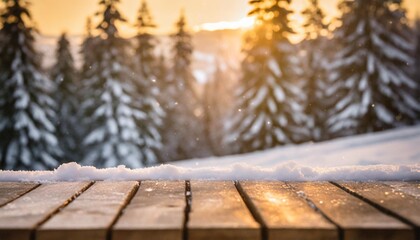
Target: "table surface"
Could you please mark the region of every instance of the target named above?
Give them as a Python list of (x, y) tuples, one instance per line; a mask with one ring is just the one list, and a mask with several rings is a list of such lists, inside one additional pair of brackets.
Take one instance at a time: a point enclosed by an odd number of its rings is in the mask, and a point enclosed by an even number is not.
[(115, 182), (100, 181), (88, 182), (30, 183), (0, 182), (0, 240), (9, 240), (147, 240), (155, 239), (164, 240), (204, 240), (247, 239), (276, 240), (291, 240), (322, 239), (341, 240), (382, 239), (387, 240), (420, 239), (420, 182), (266, 182), (242, 181), (238, 182), (226, 181), (125, 181)]

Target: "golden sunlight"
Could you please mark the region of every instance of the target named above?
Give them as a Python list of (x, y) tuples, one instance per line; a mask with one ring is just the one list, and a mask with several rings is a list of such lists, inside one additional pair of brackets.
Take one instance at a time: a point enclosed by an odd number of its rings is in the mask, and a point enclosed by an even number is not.
[(255, 23), (255, 18), (253, 17), (245, 17), (238, 21), (227, 22), (225, 21), (218, 22), (212, 23), (207, 23), (199, 25), (194, 27), (194, 31), (213, 31), (229, 29), (233, 30), (238, 29), (249, 29), (253, 27)]
[[(181, 8), (185, 9), (186, 15), (190, 25), (195, 30), (208, 30), (250, 28), (253, 24), (253, 19), (246, 17), (249, 7), (246, 0), (215, 0), (211, 1), (203, 0), (180, 0), (176, 1), (168, 0), (154, 0), (149, 3), (157, 24), (159, 25), (157, 32), (165, 34), (173, 30), (173, 23), (177, 17)], [(48, 35), (59, 35), (61, 32), (65, 31), (73, 35), (79, 35), (83, 33), (86, 17), (90, 16), (98, 10), (96, 0), (78, 0), (68, 1), (46, 0), (31, 0), (33, 7), (32, 11), (34, 18), (41, 33)], [(138, 9), (141, 1), (135, 0), (123, 0), (121, 3), (121, 9), (128, 21), (121, 29), (122, 35), (126, 36), (130, 36), (136, 33), (133, 25), (135, 21)], [(338, 0), (321, 0), (320, 4), (327, 14), (327, 19), (330, 20), (337, 16), (338, 12), (336, 8)], [(420, 13), (420, 1), (416, 0), (406, 0), (406, 7), (408, 10), (408, 17), (413, 18)], [(300, 22), (301, 18), (299, 13), (306, 7), (308, 1), (302, 0), (296, 0), (291, 3), (295, 13), (294, 17)], [(297, 28), (297, 32), (301, 31)]]
[[(158, 25), (155, 33), (166, 34), (173, 31), (174, 27), (173, 23), (177, 18), (180, 10), (184, 8), (189, 26), (196, 31), (205, 30), (212, 31), (224, 29), (247, 29), (253, 26), (255, 20), (246, 16), (250, 9), (246, 0), (215, 0), (211, 1), (203, 0), (154, 0), (149, 2), (151, 10)], [(50, 36), (56, 36), (65, 31), (71, 35), (80, 35), (84, 33), (84, 29), (86, 18), (93, 15), (97, 10), (97, 0), (76, 0), (68, 1), (46, 0), (32, 0), (32, 14), (41, 33)], [(120, 8), (127, 20), (127, 23), (120, 26), (120, 32), (122, 36), (128, 37), (136, 34), (134, 24), (141, 1), (135, 0), (122, 0)], [(298, 35), (293, 37), (292, 41), (299, 41), (302, 37), (300, 26), (303, 20), (300, 14), (303, 9), (307, 6), (308, 1), (304, 0), (294, 0), (292, 3), (294, 28)], [(331, 21), (338, 16), (338, 12), (337, 8), (338, 0), (320, 0), (320, 4), (327, 15), (327, 20)], [(406, 0), (405, 6), (408, 11), (408, 16), (413, 20), (420, 12), (420, 1), (416, 0)]]

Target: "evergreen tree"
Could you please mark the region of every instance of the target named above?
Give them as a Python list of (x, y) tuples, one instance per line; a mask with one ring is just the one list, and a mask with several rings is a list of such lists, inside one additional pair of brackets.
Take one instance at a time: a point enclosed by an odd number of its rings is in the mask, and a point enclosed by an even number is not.
[(399, 0), (356, 0), (352, 1), (343, 0), (340, 7), (343, 12), (342, 25), (336, 32), (336, 37), (343, 48), (337, 52), (333, 66), (332, 83), (328, 93), (335, 100), (329, 121), (329, 131), (336, 136), (341, 136), (378, 131), (413, 123), (420, 108), (419, 101), (411, 94), (418, 84), (409, 77), (408, 67), (413, 61), (412, 53), (413, 47), (410, 41), (412, 34), (407, 24), (406, 16)]
[(204, 115), (203, 119), (204, 123), (204, 130), (206, 138), (212, 153), (217, 156), (223, 155), (226, 151), (222, 143), (224, 135), (223, 126), (225, 120), (230, 106), (230, 97), (229, 78), (225, 71), (227, 70), (225, 65), (218, 59), (215, 64), (216, 68), (213, 77), (205, 84), (203, 94)]
[[(165, 114), (158, 100), (161, 91), (159, 83), (163, 80), (157, 78), (157, 62), (154, 55), (156, 40), (154, 36), (149, 31), (157, 27), (156, 26), (149, 11), (146, 1), (143, 1), (138, 14), (137, 24), (138, 32), (137, 38), (136, 59), (137, 78), (136, 81), (138, 91), (136, 95), (141, 101), (141, 106), (139, 106), (146, 115), (148, 119), (144, 119), (139, 126), (140, 130), (152, 143), (146, 147), (153, 151), (153, 162), (162, 161), (158, 158), (162, 145), (161, 128)], [(142, 151), (148, 151), (146, 148)]]
[(249, 14), (256, 17), (257, 21), (254, 31), (250, 33), (244, 47), (246, 56), (242, 64), (243, 77), (239, 83), (239, 88), (236, 94), (236, 107), (231, 121), (227, 127), (229, 134), (226, 139), (227, 143), (232, 143), (235, 152), (242, 153), (258, 150), (263, 150), (277, 146), (301, 141), (302, 137), (305, 133), (303, 127), (299, 126), (305, 118), (302, 107), (299, 102), (302, 95), (297, 77), (302, 74), (296, 48), (290, 43), (289, 38), (293, 31), (290, 26), (288, 18), (291, 12), (288, 0), (251, 0), (253, 9)]
[[(156, 72), (155, 70), (156, 79), (160, 80), (158, 81), (156, 81), (158, 88), (162, 90), (163, 91), (167, 81), (168, 81), (168, 77), (169, 71), (166, 60), (165, 56), (162, 52), (158, 57), (156, 67), (155, 66)], [(163, 94), (161, 94), (157, 97), (161, 98)], [(164, 99), (163, 99), (158, 102), (164, 102)]]
[[(162, 124), (160, 127), (160, 132), (162, 136), (162, 141), (163, 143), (164, 133), (165, 127), (163, 123), (168, 120), (166, 112), (169, 107), (173, 101), (172, 100), (171, 96), (167, 96), (166, 94), (170, 88), (169, 71), (165, 56), (162, 52), (158, 57), (156, 61), (156, 65), (154, 69), (155, 75), (155, 80), (153, 82), (158, 90), (158, 94), (156, 96), (157, 101), (160, 103), (162, 109), (165, 114), (162, 119)], [(158, 154), (160, 162), (164, 161), (164, 154)]]
[(126, 60), (130, 58), (127, 53), (128, 41), (119, 37), (116, 22), (126, 22), (116, 7), (119, 0), (101, 0), (100, 5), (104, 10), (99, 14), (103, 17), (97, 28), (101, 36), (95, 40), (96, 65), (91, 66), (91, 77), (83, 80), (89, 89), (89, 98), (85, 100), (82, 106), (85, 119), (86, 129), (91, 130), (83, 142), (85, 150), (85, 155), (82, 163), (86, 165), (93, 165), (99, 167), (110, 167), (124, 164), (133, 168), (155, 163), (156, 159), (153, 149), (159, 145), (149, 133), (141, 131), (148, 124), (146, 111), (142, 110), (144, 106), (142, 96), (137, 96), (136, 74)]
[(78, 124), (77, 113), (79, 107), (79, 103), (77, 97), (77, 77), (73, 58), (71, 52), (71, 46), (65, 34), (62, 34), (58, 42), (58, 46), (56, 52), (56, 62), (51, 71), (51, 77), (57, 86), (57, 90), (54, 96), (58, 106), (58, 111), (56, 123), (57, 135), (61, 148), (64, 153), (64, 157), (63, 162), (75, 161), (79, 160), (79, 150), (78, 148), (79, 140), (76, 133)]
[(327, 86), (326, 75), (327, 56), (328, 56), (327, 44), (330, 44), (326, 40), (325, 36), (328, 31), (328, 26), (324, 22), (325, 15), (319, 5), (317, 0), (310, 0), (310, 5), (302, 13), (306, 20), (303, 26), (305, 30), (305, 39), (302, 44), (305, 50), (305, 78), (305, 84), (306, 106), (305, 113), (309, 116), (308, 127), (310, 131), (310, 141), (319, 141), (325, 139), (325, 128), (324, 124), (326, 119), (326, 114), (327, 110), (324, 93)]
[(204, 152), (203, 148), (207, 146), (204, 139), (202, 126), (199, 120), (200, 114), (200, 110), (199, 99), (195, 91), (195, 82), (191, 70), (191, 59), (193, 51), (191, 35), (186, 31), (186, 21), (183, 13), (177, 23), (177, 32), (172, 37), (174, 44), (172, 51), (173, 55), (171, 60), (173, 64), (171, 67), (170, 72), (165, 90), (165, 95), (167, 98), (164, 102), (167, 115), (164, 126), (164, 149), (162, 158), (166, 160), (179, 160), (203, 156)]
[(149, 31), (156, 28), (156, 24), (155, 24), (148, 8), (148, 6), (145, 0), (143, 0), (141, 7), (138, 13), (137, 22), (136, 27), (137, 25), (138, 33), (136, 39), (137, 39), (136, 58), (141, 75), (148, 79), (155, 78), (154, 70), (156, 66), (156, 60), (154, 54), (155, 47), (156, 43), (156, 39)]
[(414, 78), (417, 83), (416, 99), (420, 99), (420, 19), (417, 19), (416, 24), (416, 50), (415, 55), (414, 74)]
[(92, 25), (92, 21), (90, 17), (88, 17), (86, 23), (86, 35), (81, 46), (81, 49), (80, 54), (82, 55), (83, 63), (81, 71), (82, 78), (85, 79), (90, 78), (91, 75), (94, 75), (95, 70), (99, 52), (96, 46), (100, 40), (100, 38), (98, 37), (93, 36), (92, 31), (93, 26)]
[(55, 133), (55, 128), (53, 121), (56, 116), (55, 110), (56, 104), (50, 95), (54, 89), (54, 83), (41, 72), (40, 55), (34, 49), (34, 28), (28, 27), (33, 25), (27, 2), (23, 0), (5, 0), (5, 9), (1, 16), (2, 28), (0, 32), (0, 115), (0, 168), (5, 169), (23, 170), (36, 169), (52, 169), (58, 165), (58, 158), (62, 155)]
[(85, 37), (81, 45), (80, 50), (80, 54), (82, 57), (82, 62), (83, 62), (79, 76), (80, 80), (78, 84), (79, 91), (76, 92), (76, 96), (79, 100), (80, 106), (77, 113), (77, 117), (82, 124), (79, 124), (77, 130), (76, 134), (79, 141), (79, 150), (82, 156), (80, 159), (84, 156), (86, 151), (84, 144), (80, 144), (82, 143), (85, 136), (89, 134), (91, 129), (87, 121), (90, 118), (91, 112), (88, 112), (87, 109), (94, 109), (96, 103), (92, 97), (91, 94), (92, 89), (94, 89), (94, 85), (97, 81), (97, 76), (99, 73), (99, 69), (98, 71), (100, 60), (99, 62), (100, 48), (99, 50), (100, 37), (92, 35), (93, 30), (92, 21), (90, 17), (88, 17), (86, 23), (86, 30)]

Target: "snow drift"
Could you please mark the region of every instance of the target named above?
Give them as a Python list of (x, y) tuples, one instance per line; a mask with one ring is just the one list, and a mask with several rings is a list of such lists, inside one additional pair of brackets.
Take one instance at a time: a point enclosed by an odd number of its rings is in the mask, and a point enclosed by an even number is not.
[(319, 143), (309, 143), (301, 145), (292, 145), (249, 154), (197, 160), (192, 160), (175, 163), (176, 166), (191, 167), (213, 167), (228, 166), (237, 163), (244, 163), (255, 166), (270, 168), (279, 164), (292, 161), (302, 165), (321, 168), (330, 167), (353, 166), (392, 165), (409, 165), (420, 164), (420, 126), (416, 126), (372, 134), (361, 135)]
[(93, 167), (83, 167), (75, 163), (69, 163), (61, 166), (57, 169), (53, 171), (38, 171), (28, 172), (22, 171), (18, 172), (8, 171), (1, 172), (0, 177), (0, 181), (36, 181), (43, 182), (66, 181), (81, 181), (104, 180), (114, 181), (127, 180), (237, 180), (269, 180), (292, 181), (324, 181), (347, 180), (370, 181), (388, 181), (405, 180), (407, 181), (420, 180), (420, 164), (409, 166), (393, 166), (389, 165), (369, 166), (325, 168), (315, 168), (303, 166), (295, 163), (285, 163), (272, 168), (265, 168), (253, 166), (246, 164), (237, 164), (227, 167), (219, 168), (215, 167), (193, 168), (178, 167), (170, 165), (164, 165), (156, 167), (132, 170), (122, 166), (116, 168), (104, 169), (97, 169)]
[(316, 144), (308, 144), (300, 146), (290, 146), (257, 153), (219, 158), (213, 158), (201, 160), (193, 160), (177, 163), (178, 166), (170, 165), (139, 169), (131, 169), (121, 166), (116, 168), (102, 169), (81, 166), (75, 163), (65, 164), (53, 171), (0, 171), (0, 181), (35, 181), (40, 182), (63, 181), (82, 181), (105, 180), (113, 181), (128, 180), (268, 180), (291, 181), (392, 181), (411, 181), (420, 180), (420, 127), (414, 127), (368, 135), (354, 137)]

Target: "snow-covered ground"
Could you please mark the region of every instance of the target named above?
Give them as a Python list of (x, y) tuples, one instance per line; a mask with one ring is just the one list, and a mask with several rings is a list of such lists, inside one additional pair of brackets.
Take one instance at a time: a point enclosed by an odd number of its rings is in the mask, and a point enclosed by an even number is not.
[(255, 166), (270, 168), (279, 164), (293, 161), (299, 164), (312, 167), (331, 167), (354, 166), (368, 166), (385, 164), (396, 165), (407, 165), (420, 164), (420, 126), (388, 131), (380, 133), (344, 138), (326, 142), (313, 144), (312, 143), (295, 146), (280, 147), (275, 149), (243, 155), (214, 158), (180, 162), (176, 164), (177, 166), (188, 167), (216, 167), (225, 166), (237, 163), (243, 163)]
[(173, 180), (201, 179), (214, 180), (268, 180), (309, 181), (332, 180), (387, 180), (391, 181), (402, 180), (420, 180), (420, 126), (368, 135), (352, 137), (316, 144), (306, 144), (299, 146), (288, 146), (266, 151), (243, 155), (178, 162), (174, 165), (164, 165), (157, 167), (131, 170), (122, 166), (110, 169), (97, 169), (93, 167), (83, 167), (75, 163), (66, 164), (61, 166), (56, 171), (18, 172), (6, 171), (0, 172), (0, 181), (70, 181), (93, 180), (139, 180), (150, 179)]

